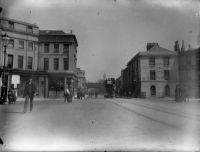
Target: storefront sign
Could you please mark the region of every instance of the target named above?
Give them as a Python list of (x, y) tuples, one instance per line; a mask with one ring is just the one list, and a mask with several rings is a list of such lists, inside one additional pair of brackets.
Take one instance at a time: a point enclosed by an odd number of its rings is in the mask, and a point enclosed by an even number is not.
[(14, 84), (20, 84), (20, 76), (18, 75), (12, 75), (11, 83)]

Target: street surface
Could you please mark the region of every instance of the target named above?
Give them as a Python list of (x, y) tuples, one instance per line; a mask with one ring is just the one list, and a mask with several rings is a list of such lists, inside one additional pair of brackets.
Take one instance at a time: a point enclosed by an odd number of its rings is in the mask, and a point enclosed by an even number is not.
[(1, 147), (1, 150), (82, 150), (104, 150), (152, 150), (156, 151), (163, 150), (200, 150), (200, 102), (196, 101), (177, 103), (168, 101), (137, 99), (122, 99), (116, 98), (114, 99), (96, 99), (76, 100), (71, 103), (63, 103), (63, 100), (39, 100), (35, 101), (34, 108), (32, 113), (22, 113), (23, 109), (23, 102), (19, 102), (15, 105), (0, 105), (1, 123), (0, 121), (1, 129), (0, 134), (6, 144)]

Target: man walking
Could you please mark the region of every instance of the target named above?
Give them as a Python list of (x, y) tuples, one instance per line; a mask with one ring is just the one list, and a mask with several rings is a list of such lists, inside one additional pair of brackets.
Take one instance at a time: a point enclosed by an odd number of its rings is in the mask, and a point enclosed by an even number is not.
[(26, 83), (25, 86), (23, 96), (25, 98), (24, 109), (24, 113), (28, 112), (27, 111), (27, 108), (29, 100), (30, 98), (30, 113), (32, 111), (33, 107), (33, 100), (36, 90), (36, 89), (32, 81), (33, 81), (31, 77)]

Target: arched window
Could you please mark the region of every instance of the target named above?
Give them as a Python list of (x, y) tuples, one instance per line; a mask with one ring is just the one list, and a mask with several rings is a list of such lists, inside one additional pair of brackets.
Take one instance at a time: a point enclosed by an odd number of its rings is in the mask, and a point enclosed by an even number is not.
[(165, 96), (170, 96), (170, 88), (167, 84), (165, 87)]
[(150, 89), (151, 93), (151, 96), (156, 96), (156, 88), (153, 84), (153, 87), (152, 85)]

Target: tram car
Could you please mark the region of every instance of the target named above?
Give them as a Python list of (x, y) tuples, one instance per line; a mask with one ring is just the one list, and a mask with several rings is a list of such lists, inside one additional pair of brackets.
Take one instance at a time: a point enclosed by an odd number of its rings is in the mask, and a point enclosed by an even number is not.
[(113, 78), (108, 78), (110, 79), (106, 79), (104, 83), (105, 85), (105, 91), (104, 98), (113, 98), (115, 95), (115, 79)]

